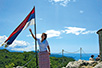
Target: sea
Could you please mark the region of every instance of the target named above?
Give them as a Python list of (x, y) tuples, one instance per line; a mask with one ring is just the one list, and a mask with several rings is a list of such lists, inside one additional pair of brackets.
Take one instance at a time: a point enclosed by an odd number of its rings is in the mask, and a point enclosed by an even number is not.
[[(80, 56), (80, 53), (64, 53), (63, 56), (72, 58), (76, 60), (76, 61), (80, 59), (83, 60), (87, 60), (88, 61), (92, 54), (93, 56), (94, 54), (94, 59), (96, 59), (97, 58), (99, 54), (97, 53), (82, 53)], [(49, 56), (54, 57), (62, 57), (62, 54), (60, 53), (51, 53), (51, 55)], [(9, 51), (12, 52), (17, 52), (15, 51)]]
[[(92, 54), (93, 56), (94, 54), (94, 58), (95, 60), (98, 55), (99, 54), (94, 53), (88, 53), (79, 55), (81, 54), (77, 53), (74, 53), (76, 54), (63, 54), (63, 56), (72, 58), (76, 60), (76, 61), (80, 59), (83, 60), (87, 60), (88, 61)], [(49, 56), (53, 57), (62, 57), (62, 54), (58, 54), (53, 53), (53, 54)]]

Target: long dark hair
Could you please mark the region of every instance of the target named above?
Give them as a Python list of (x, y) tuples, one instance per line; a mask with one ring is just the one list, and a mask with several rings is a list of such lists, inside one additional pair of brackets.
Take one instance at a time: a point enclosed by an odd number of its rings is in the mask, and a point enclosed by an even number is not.
[(46, 33), (43, 33), (41, 34), (45, 36), (44, 40), (41, 40), (42, 43), (45, 39), (46, 41), (47, 35)]
[(46, 40), (47, 36), (47, 34), (45, 33), (42, 34), (45, 36), (44, 40)]

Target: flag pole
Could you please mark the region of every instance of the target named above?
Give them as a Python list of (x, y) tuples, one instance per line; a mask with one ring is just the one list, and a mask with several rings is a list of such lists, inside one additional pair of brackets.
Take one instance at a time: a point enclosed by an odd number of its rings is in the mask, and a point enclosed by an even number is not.
[[(38, 68), (38, 58), (37, 47), (37, 41), (35, 39), (35, 47), (36, 59), (36, 68)], [(35, 37), (36, 39), (36, 15), (35, 17), (35, 22), (34, 27)], [(35, 11), (35, 7), (34, 5), (34, 9)]]

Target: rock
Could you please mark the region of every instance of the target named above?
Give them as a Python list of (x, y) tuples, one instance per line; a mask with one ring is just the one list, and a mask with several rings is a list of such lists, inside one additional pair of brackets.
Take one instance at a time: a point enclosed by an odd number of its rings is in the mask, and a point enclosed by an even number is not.
[[(68, 63), (66, 67), (67, 68), (92, 68), (98, 64), (98, 62), (96, 61), (87, 61), (83, 60), (79, 60), (77, 61), (73, 61)], [(101, 66), (101, 68), (102, 68), (102, 67)]]
[(94, 68), (91, 66), (83, 66), (80, 68)]
[(89, 64), (89, 66), (93, 66), (93, 67), (99, 63), (96, 61), (87, 61)]
[(68, 68), (78, 68), (83, 65), (87, 65), (88, 63), (83, 60), (79, 60), (77, 61), (69, 62), (67, 66), (65, 67)]
[(101, 62), (94, 67), (95, 68), (102, 68), (102, 62)]

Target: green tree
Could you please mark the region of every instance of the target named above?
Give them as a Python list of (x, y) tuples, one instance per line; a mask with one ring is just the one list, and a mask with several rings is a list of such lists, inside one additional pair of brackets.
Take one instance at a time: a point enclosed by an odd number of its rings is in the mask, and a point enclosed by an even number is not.
[(4, 66), (7, 68), (13, 68), (14, 64), (15, 63), (11, 63), (11, 64)]
[[(11, 68), (19, 66), (24, 66), (24, 65), (26, 66), (24, 67), (31, 68), (35, 68), (36, 67), (36, 63), (35, 52), (31, 51), (32, 52), (21, 52), (23, 53), (19, 52), (9, 52), (8, 50), (4, 49), (5, 50), (0, 50), (0, 68)], [(59, 57), (50, 57), (50, 64), (51, 68), (56, 68), (56, 67), (60, 68), (64, 66), (65, 67), (66, 66), (68, 62), (73, 61), (75, 60), (73, 58), (61, 57), (57, 58)], [(27, 62), (27, 65), (25, 65), (26, 64)]]

